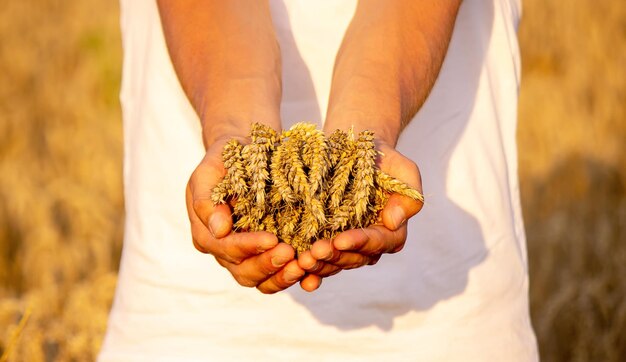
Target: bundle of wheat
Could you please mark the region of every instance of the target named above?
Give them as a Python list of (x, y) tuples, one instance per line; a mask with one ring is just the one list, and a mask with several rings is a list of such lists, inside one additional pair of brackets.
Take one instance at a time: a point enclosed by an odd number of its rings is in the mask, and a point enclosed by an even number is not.
[(338, 233), (349, 229), (366, 227), (376, 222), (391, 193), (397, 193), (423, 202), (422, 194), (378, 169), (375, 162), (377, 154), (374, 144), (374, 134), (370, 131), (362, 131), (356, 138), (352, 132), (336, 131), (328, 137), (313, 124), (299, 123), (280, 135), (266, 125), (254, 123), (251, 132), (251, 143), (245, 146), (236, 140), (229, 141), (225, 146), (222, 153), (226, 174), (222, 181), (214, 188), (212, 198), (214, 203), (233, 203), (234, 230), (263, 231), (275, 233), (281, 241), (290, 244), (300, 253), (310, 248), (311, 243), (320, 238), (332, 238)]

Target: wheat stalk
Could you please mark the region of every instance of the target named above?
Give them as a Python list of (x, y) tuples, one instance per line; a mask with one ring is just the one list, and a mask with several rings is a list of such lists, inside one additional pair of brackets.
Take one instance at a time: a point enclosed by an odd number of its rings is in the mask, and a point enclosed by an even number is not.
[(235, 230), (264, 230), (276, 234), (280, 240), (293, 246), (299, 254), (309, 249), (313, 242), (321, 238), (332, 238), (337, 234), (348, 229), (364, 227), (380, 222), (379, 214), (384, 207), (391, 193), (397, 193), (423, 202), (423, 196), (416, 190), (378, 169), (375, 162), (377, 153), (374, 142), (374, 134), (370, 131), (360, 132), (356, 140), (351, 130), (347, 132), (337, 130), (327, 137), (311, 123), (299, 123), (279, 135), (267, 125), (254, 123), (251, 128), (251, 143), (243, 147), (237, 140), (229, 141), (224, 147), (222, 155), (226, 172), (224, 178), (213, 190), (212, 199), (215, 204), (234, 201), (233, 218)]

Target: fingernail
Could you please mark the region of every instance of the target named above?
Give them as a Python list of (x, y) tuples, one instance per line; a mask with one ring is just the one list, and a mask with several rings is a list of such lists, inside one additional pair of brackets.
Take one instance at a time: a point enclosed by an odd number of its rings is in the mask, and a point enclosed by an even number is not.
[(294, 283), (298, 280), (299, 280), (301, 276), (299, 274), (295, 274), (291, 272), (287, 272), (287, 270), (284, 274), (284, 280), (288, 283)]
[(268, 239), (260, 242), (257, 246), (257, 251), (259, 252), (263, 252), (268, 250), (276, 246), (277, 245), (277, 241), (272, 239)]
[(396, 228), (400, 227), (401, 226), (406, 222), (406, 219), (405, 214), (403, 209), (399, 207), (396, 207), (391, 210), (391, 214), (393, 222)]
[(292, 258), (285, 256), (275, 256), (271, 258), (271, 262), (274, 267), (280, 267), (284, 266), (287, 262), (291, 260)]

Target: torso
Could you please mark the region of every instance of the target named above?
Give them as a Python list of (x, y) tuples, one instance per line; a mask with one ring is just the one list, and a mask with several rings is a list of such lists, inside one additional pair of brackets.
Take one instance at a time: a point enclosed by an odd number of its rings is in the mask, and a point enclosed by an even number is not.
[[(184, 189), (189, 176), (203, 155), (198, 119), (182, 92), (167, 54), (155, 2), (146, 0), (121, 0), (125, 59), (122, 92), (125, 138), (126, 235), (117, 293), (101, 360), (263, 360), (267, 359), (290, 360), (530, 360), (538, 358), (528, 314), (528, 282), (525, 243), (518, 193), (515, 137), (519, 58), (515, 33), (520, 4), (507, 0), (464, 0), (443, 69), (426, 103), (402, 135), (397, 148), (420, 166), (427, 201), (423, 211), (411, 220), (405, 249), (397, 254), (384, 256), (377, 265), (345, 272), (325, 280), (321, 290), (308, 294), (295, 287), (271, 297), (239, 286), (211, 257), (194, 251), (184, 204)], [(272, 13), (282, 49), (284, 74), (283, 127), (304, 120), (322, 123), (328, 97), (334, 57), (355, 8), (356, 1), (272, 1)]]

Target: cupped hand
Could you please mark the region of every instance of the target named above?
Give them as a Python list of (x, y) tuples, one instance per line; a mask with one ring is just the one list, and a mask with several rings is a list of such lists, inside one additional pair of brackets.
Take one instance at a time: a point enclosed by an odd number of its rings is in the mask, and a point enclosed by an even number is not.
[(207, 153), (190, 177), (186, 191), (186, 204), (195, 248), (201, 252), (213, 255), (219, 264), (228, 270), (240, 285), (248, 287), (255, 287), (263, 293), (275, 293), (290, 287), (301, 279), (306, 274), (295, 259), (295, 251), (289, 244), (279, 243), (276, 236), (267, 232), (233, 232), (232, 213), (229, 205), (225, 204), (214, 205), (211, 199), (212, 190), (226, 174), (221, 157), (222, 148), (227, 139), (217, 141), (207, 148)]
[[(399, 252), (404, 247), (407, 236), (407, 221), (421, 210), (423, 203), (398, 194), (392, 194), (381, 213), (380, 222), (365, 228), (348, 230), (339, 234), (332, 240), (318, 240), (312, 246), (310, 250), (302, 254), (298, 260), (298, 265), (309, 274), (300, 282), (313, 289), (318, 288), (322, 278), (336, 274), (343, 270), (358, 268), (367, 265), (372, 265), (378, 262), (382, 255)], [(421, 192), (422, 188), (420, 173), (417, 165), (390, 146), (381, 142), (377, 145), (380, 155), (377, 161), (377, 166), (383, 171)]]

